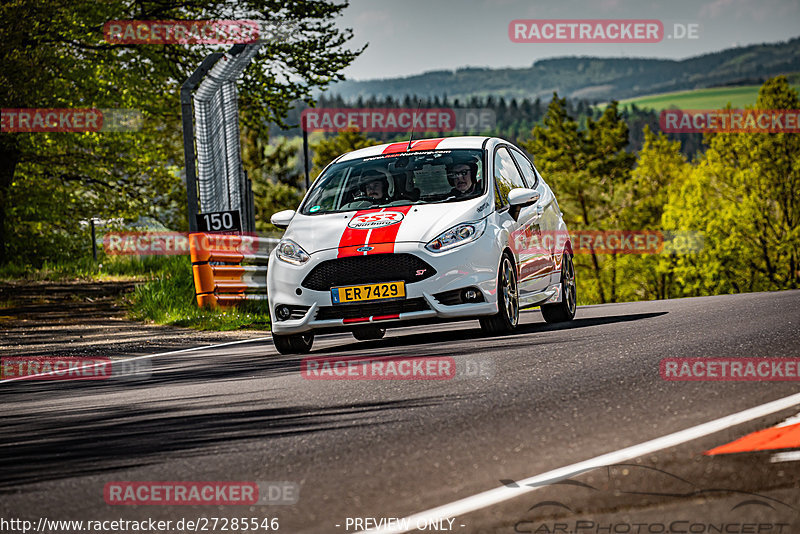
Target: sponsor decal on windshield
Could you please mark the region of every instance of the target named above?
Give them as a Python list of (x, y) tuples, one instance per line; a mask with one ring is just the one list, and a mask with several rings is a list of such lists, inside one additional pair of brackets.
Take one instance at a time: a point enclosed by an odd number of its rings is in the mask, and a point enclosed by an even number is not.
[[(446, 155), (452, 153), (452, 150), (446, 149), (440, 149), (438, 150), (415, 151), (414, 156), (416, 157), (430, 155)], [(362, 162), (368, 162), (376, 160), (389, 159), (396, 159), (403, 156), (399, 153), (395, 153), (385, 154), (385, 153), (380, 155), (363, 158)]]

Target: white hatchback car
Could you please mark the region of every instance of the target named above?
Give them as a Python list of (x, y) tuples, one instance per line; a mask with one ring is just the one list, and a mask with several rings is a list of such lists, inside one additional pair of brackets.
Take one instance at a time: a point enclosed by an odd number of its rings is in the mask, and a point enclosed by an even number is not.
[(316, 332), (351, 331), (358, 340), (382, 338), (387, 327), (476, 317), (488, 334), (510, 333), (517, 327), (520, 309), (540, 305), (546, 322), (572, 321), (576, 308), (575, 279), (569, 235), (553, 192), (521, 150), (502, 139), (482, 137), (453, 137), (372, 146), (342, 155), (328, 165), (311, 187), (297, 211), (287, 210), (272, 215), (271, 223), (287, 231), (270, 257), (267, 279), (274, 345), (282, 354), (309, 352)]

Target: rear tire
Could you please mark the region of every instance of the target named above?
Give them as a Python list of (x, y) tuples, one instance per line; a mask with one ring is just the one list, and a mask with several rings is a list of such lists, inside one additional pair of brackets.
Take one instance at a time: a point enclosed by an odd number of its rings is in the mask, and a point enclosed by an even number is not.
[(302, 333), (304, 334), (284, 335), (273, 334), (272, 336), (274, 345), (280, 354), (304, 354), (310, 352), (314, 339), (314, 333)]
[(519, 297), (517, 287), (516, 269), (509, 255), (504, 254), (501, 261), (498, 276), (497, 294), (498, 304), (498, 313), (492, 316), (480, 319), (480, 325), (484, 332), (490, 335), (498, 335), (511, 333), (516, 329), (519, 319)]
[(543, 317), (547, 323), (557, 323), (570, 321), (574, 318), (576, 311), (576, 303), (577, 299), (574, 267), (571, 254), (565, 253), (561, 273), (562, 301), (558, 303), (541, 305), (541, 310)]
[(355, 339), (361, 341), (376, 340), (381, 339), (384, 337), (386, 330), (382, 328), (374, 327), (361, 327), (363, 328), (354, 329), (352, 333)]

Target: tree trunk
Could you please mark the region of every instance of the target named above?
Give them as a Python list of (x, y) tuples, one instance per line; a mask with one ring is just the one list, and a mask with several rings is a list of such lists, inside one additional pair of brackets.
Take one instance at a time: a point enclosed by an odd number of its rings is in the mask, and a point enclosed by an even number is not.
[[(597, 256), (593, 249), (592, 250), (591, 254), (593, 267), (598, 284), (598, 290), (601, 303), (607, 303), (606, 299), (601, 276), (601, 270)], [(578, 199), (581, 207), (584, 225), (587, 229), (589, 227), (588, 210), (585, 198), (582, 192), (578, 191)]]
[(20, 157), (20, 152), (15, 135), (9, 134), (0, 134), (0, 264), (6, 264), (9, 259), (8, 254), (9, 230), (7, 224), (7, 213), (9, 193), (15, 170)]

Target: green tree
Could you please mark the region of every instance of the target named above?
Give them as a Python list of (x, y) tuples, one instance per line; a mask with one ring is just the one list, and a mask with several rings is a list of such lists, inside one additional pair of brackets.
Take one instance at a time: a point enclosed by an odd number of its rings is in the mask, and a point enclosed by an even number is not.
[[(687, 180), (673, 184), (663, 218), (665, 228), (699, 229), (705, 233), (705, 247), (700, 255), (683, 259), (680, 273), (688, 294), (711, 294), (796, 288), (800, 286), (800, 192), (800, 137), (791, 133), (716, 133), (707, 135), (708, 149), (699, 165)], [(799, 109), (798, 93), (789, 86), (784, 75), (766, 81), (760, 90), (755, 110)]]
[(362, 133), (355, 129), (344, 129), (336, 135), (330, 138), (324, 138), (315, 143), (310, 144), (310, 148), (313, 153), (311, 175), (313, 181), (319, 175), (326, 165), (342, 154), (362, 148), (379, 144), (379, 142), (368, 138)]
[(302, 142), (299, 138), (292, 139), (278, 138), (274, 144), (266, 144), (260, 136), (254, 134), (253, 130), (246, 130), (243, 135), (242, 152), (243, 163), (249, 170), (249, 176), (252, 182), (254, 196), (256, 227), (256, 231), (278, 235), (282, 232), (269, 223), (271, 215), (281, 210), (297, 208), (303, 196), (301, 182), (304, 178), (302, 170), (300, 154)]
[(128, 1), (52, 0), (45, 3), (34, 0), (10, 0), (0, 4), (0, 51), (0, 101), (5, 108), (123, 108), (141, 111), (145, 123), (141, 131), (133, 133), (0, 133), (0, 264), (12, 257), (21, 261), (40, 262), (80, 250), (68, 244), (77, 241), (78, 221), (90, 216), (135, 218), (145, 213), (175, 228), (185, 225), (185, 209), (176, 209), (183, 193), (179, 86), (210, 51), (227, 50), (230, 45), (131, 45), (106, 43), (103, 37), (103, 24), (110, 20), (154, 20), (245, 19), (297, 28), (289, 38), (265, 43), (239, 85), (242, 124), (265, 136), (268, 122), (282, 123), (293, 100), (312, 102), (311, 91), (342, 78), (340, 72), (362, 51), (345, 48), (352, 32), (337, 29), (332, 22), (348, 4), (315, 0), (299, 0), (288, 3), (276, 0), (200, 0), (191, 2), (171, 3), (156, 0)]
[[(621, 195), (620, 185), (626, 181), (635, 160), (634, 156), (625, 151), (628, 141), (628, 128), (621, 116), (616, 101), (608, 106), (597, 121), (587, 118), (585, 129), (580, 129), (577, 121), (568, 114), (567, 101), (554, 93), (541, 126), (536, 126), (529, 141), (520, 143), (527, 151), (535, 156), (537, 165), (556, 193), (570, 229), (616, 229), (618, 222), (619, 199)], [(589, 299), (601, 302), (614, 302), (617, 298), (616, 291), (617, 279), (614, 257), (603, 258), (593, 252), (587, 256), (578, 255), (574, 261), (579, 272), (592, 272), (593, 284), (584, 277), (580, 277), (582, 295), (589, 295)]]
[[(671, 141), (662, 134), (654, 135), (646, 125), (644, 131), (644, 145), (638, 155), (636, 167), (631, 173), (631, 178), (624, 184), (619, 218), (621, 227), (630, 230), (643, 230), (658, 231), (662, 226), (663, 210), (668, 201), (669, 185), (682, 182), (691, 171), (691, 167), (682, 154), (679, 141)], [(623, 301), (662, 299), (674, 296), (674, 280), (672, 275), (678, 257), (666, 249), (662, 254), (650, 255), (628, 254), (617, 258), (620, 277), (619, 298)]]

